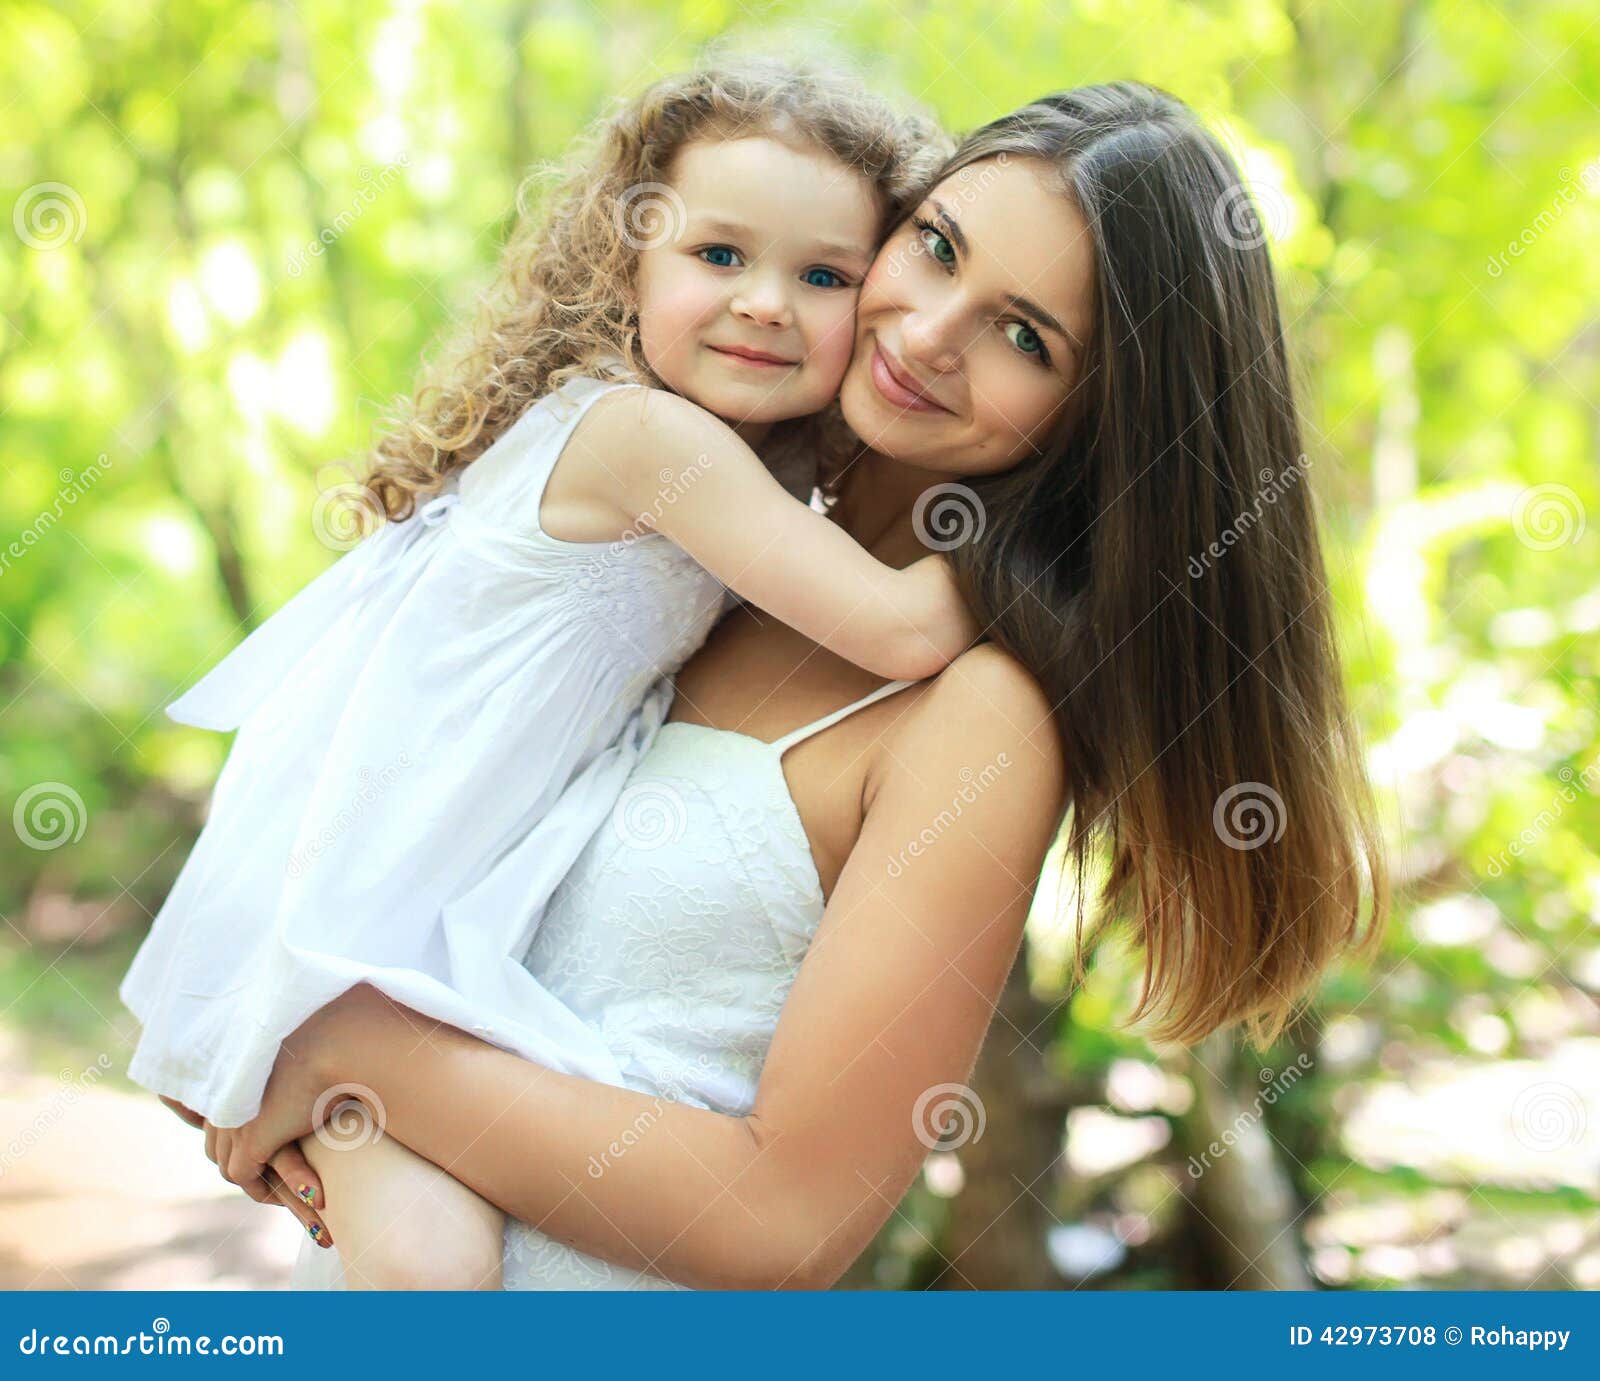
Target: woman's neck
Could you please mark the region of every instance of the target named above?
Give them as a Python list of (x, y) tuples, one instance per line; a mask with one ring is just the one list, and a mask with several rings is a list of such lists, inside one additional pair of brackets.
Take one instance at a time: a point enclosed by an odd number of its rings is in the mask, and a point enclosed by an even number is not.
[(899, 569), (930, 553), (916, 533), (913, 517), (916, 500), (927, 488), (939, 482), (936, 476), (900, 463), (878, 452), (865, 450), (852, 462), (844, 474), (832, 512), (833, 519), (875, 558)]

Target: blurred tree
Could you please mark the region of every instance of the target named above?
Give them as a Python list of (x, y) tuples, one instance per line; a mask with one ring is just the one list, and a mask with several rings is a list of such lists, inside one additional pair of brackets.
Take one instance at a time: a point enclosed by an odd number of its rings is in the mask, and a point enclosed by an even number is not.
[[(1353, 684), (1391, 820), (1402, 905), (1378, 971), (1335, 975), (1313, 1017), (1263, 1068), (1311, 1055), (1313, 1074), (1253, 1125), (1254, 1159), (1192, 1182), (1181, 1161), (1253, 1105), (1257, 1066), (1234, 1051), (1203, 1052), (1214, 1078), (1118, 1029), (1136, 971), (1108, 951), (1076, 992), (1063, 979), (1052, 897), (1041, 897), (1031, 941), (1035, 994), (1015, 977), (975, 1079), (989, 1113), (985, 1138), (933, 1159), (946, 1179), (919, 1185), (852, 1278), (870, 1284), (1042, 1283), (1055, 1268), (1040, 1234), (1087, 1226), (1120, 1242), (1121, 1263), (1083, 1278), (1138, 1286), (1292, 1279), (1314, 1225), (1313, 1269), (1328, 1283), (1496, 1279), (1494, 1259), (1416, 1250), (1401, 1263), (1336, 1236), (1343, 1207), (1470, 1188), (1509, 1232), (1529, 1213), (1594, 1207), (1598, 1187), (1530, 1133), (1538, 1177), (1514, 1187), (1413, 1148), (1357, 1152), (1349, 1128), (1367, 1094), (1424, 1068), (1551, 1059), (1597, 1029), (1600, 801), (1597, 443), (1600, 24), (1584, 0), (1409, 0), (1399, 5), (1312, 0), (1003, 0), (710, 4), (698, 1), (349, 7), (299, 0), (123, 4), (13, 0), (0, 13), (6, 137), (0, 151), (15, 240), (0, 264), (0, 782), (14, 827), (0, 834), (0, 1006), (30, 1040), (102, 1047), (127, 1031), (111, 990), (138, 929), (161, 901), (199, 824), (225, 743), (166, 721), (159, 708), (333, 558), (311, 519), (330, 462), (359, 455), (385, 402), (409, 389), (422, 350), (487, 280), (521, 174), (555, 160), (606, 99), (689, 62), (714, 38), (794, 51), (830, 42), (961, 131), (1049, 90), (1118, 76), (1154, 80), (1194, 103), (1237, 152), (1274, 245)], [(1170, 1125), (1169, 1140), (1100, 1175), (1074, 1169), (1075, 1145), (1151, 1119)], [(1197, 1234), (1198, 1213), (1231, 1240), (1239, 1262), (1219, 1266)], [(1600, 1277), (1576, 1247), (1545, 1283)], [(1123, 1085), (1157, 1090), (1142, 1107), (1119, 1102)], [(1516, 1087), (1493, 1117), (1517, 1129)], [(1597, 1111), (1600, 1093), (1562, 1083)]]

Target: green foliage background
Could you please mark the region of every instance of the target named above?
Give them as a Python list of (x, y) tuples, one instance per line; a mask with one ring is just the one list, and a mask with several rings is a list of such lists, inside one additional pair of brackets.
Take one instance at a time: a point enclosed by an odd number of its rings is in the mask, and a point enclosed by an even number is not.
[[(361, 452), (381, 406), (408, 389), (422, 348), (485, 282), (522, 172), (558, 159), (605, 99), (688, 63), (714, 38), (769, 48), (832, 43), (959, 132), (1053, 89), (1122, 76), (1155, 81), (1194, 103), (1238, 151), (1274, 241), (1357, 704), (1385, 804), (1401, 896), (1380, 964), (1336, 975), (1289, 1051), (1312, 1051), (1316, 1071), (1265, 1118), (1298, 1202), (1291, 1235), (1325, 1283), (1598, 1285), (1600, 990), (1600, 482), (1600, 326), (1600, 16), (1583, 1), (1004, 0), (340, 5), (311, 0), (213, 0), (188, 4), (6, 1), (0, 8), (0, 186), (13, 212), (0, 259), (0, 690), (0, 1021), (32, 1061), (127, 1046), (113, 985), (196, 832), (226, 741), (167, 721), (160, 708), (332, 558), (310, 521), (322, 467)], [(1175, 1285), (1205, 1279), (1184, 1257), (1186, 1121), (1207, 1082), (1255, 1078), (1232, 1048), (1193, 1058), (1153, 1051), (1117, 1024), (1136, 971), (1109, 949), (1075, 996), (1061, 990), (1060, 937), (1039, 914), (1032, 953), (1051, 1066), (1074, 1093), (1065, 1138), (1109, 1136), (1081, 1111), (1166, 1124), (1170, 1139), (1097, 1176), (1081, 1171), (1037, 1192), (1051, 1219), (1115, 1232), (1131, 1252), (1101, 1283)], [(861, 1269), (880, 1286), (925, 1282), (960, 1198), (945, 1179), (916, 1189)], [(1423, 1097), (1437, 1083), (1476, 1091), (1415, 1137), (1357, 1138), (1352, 1122), (1373, 1096)], [(39, 783), (65, 784), (82, 801), (82, 836), (31, 847), (11, 811)], [(1511, 1135), (1520, 1159), (1472, 1153), (1474, 1117), (1505, 1131), (1546, 1083), (1571, 1135)], [(1134, 1067), (1157, 1072), (1180, 1092), (1140, 1101)]]

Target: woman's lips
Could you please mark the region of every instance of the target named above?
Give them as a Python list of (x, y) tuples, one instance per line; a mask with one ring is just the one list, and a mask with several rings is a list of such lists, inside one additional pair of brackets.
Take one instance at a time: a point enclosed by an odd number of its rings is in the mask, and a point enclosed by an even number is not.
[(870, 369), (871, 376), (880, 393), (891, 403), (905, 410), (924, 412), (948, 412), (949, 410), (908, 388), (899, 381), (891, 371), (875, 339)]
[(793, 362), (782, 360), (756, 352), (746, 352), (737, 348), (710, 346), (712, 350), (727, 359), (759, 369), (793, 368)]

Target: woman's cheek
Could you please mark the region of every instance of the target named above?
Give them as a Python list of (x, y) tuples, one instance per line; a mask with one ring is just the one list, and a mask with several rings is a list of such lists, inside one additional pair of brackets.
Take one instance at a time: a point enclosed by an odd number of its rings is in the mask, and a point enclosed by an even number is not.
[(1005, 371), (990, 370), (985, 380), (973, 379), (969, 395), (974, 401), (974, 418), (982, 438), (976, 453), (986, 464), (999, 468), (1023, 458), (1036, 448), (1036, 442), (1047, 428), (1048, 418), (1041, 405), (1043, 401), (1036, 391), (1005, 377)]

